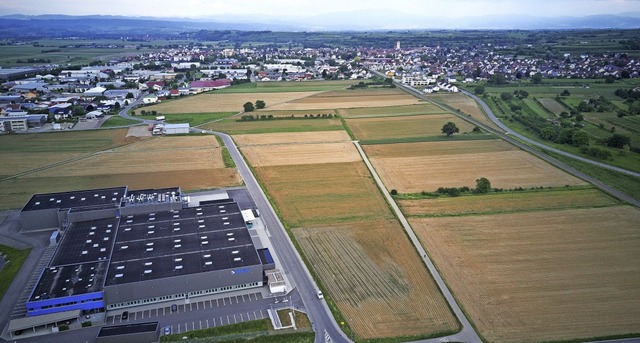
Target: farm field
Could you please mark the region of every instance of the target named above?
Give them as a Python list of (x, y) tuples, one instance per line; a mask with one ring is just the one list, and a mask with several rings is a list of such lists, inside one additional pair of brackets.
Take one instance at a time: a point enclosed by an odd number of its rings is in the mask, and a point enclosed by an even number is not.
[(212, 93), (206, 93), (143, 107), (144, 111), (156, 111), (162, 114), (197, 113), (226, 112), (241, 112), (243, 109), (243, 104), (247, 102), (255, 103), (256, 99), (265, 101), (267, 109), (275, 107), (279, 104), (289, 102), (293, 100), (305, 98), (318, 93), (319, 92), (282, 92), (262, 93), (258, 92), (229, 94), (219, 94), (214, 92)]
[[(228, 118), (221, 121), (203, 125), (202, 128), (219, 131), (234, 135), (241, 134), (275, 133), (296, 132), (330, 131), (335, 130), (344, 130), (341, 120), (336, 118), (330, 119), (308, 119), (266, 120), (244, 121), (238, 121), (237, 118)], [(257, 114), (261, 114), (261, 112), (254, 112)]]
[(429, 115), (393, 117), (369, 118), (345, 119), (346, 122), (356, 137), (361, 140), (371, 140), (433, 136), (444, 136), (442, 129), (443, 125), (450, 121), (455, 123), (460, 130), (460, 133), (471, 132), (474, 126), (458, 118), (451, 114), (433, 114)]
[(541, 99), (537, 99), (542, 106), (543, 106), (550, 112), (557, 116), (558, 116), (563, 112), (568, 112), (567, 108), (565, 107), (560, 103), (556, 100), (552, 98), (539, 98)]
[(502, 193), (493, 193), (485, 195), (454, 197), (446, 197), (414, 199), (402, 199), (397, 200), (404, 214), (408, 216), (431, 217), (461, 215), (500, 213), (562, 209), (600, 207), (618, 205), (620, 202), (597, 189), (577, 189), (573, 188), (567, 189), (562, 188), (542, 191), (525, 191)]
[[(442, 332), (451, 332), (457, 330), (457, 323), (428, 273), (380, 193), (345, 131), (330, 132), (329, 137), (323, 132), (263, 134), (234, 136), (236, 140), (243, 143), (241, 149), (261, 182), (265, 186), (283, 221), (300, 245), (320, 283), (326, 288), (328, 298), (338, 309), (350, 328), (361, 339), (389, 337), (424, 336)], [(283, 154), (279, 149), (286, 149)], [(348, 261), (343, 256), (350, 256)]]
[(318, 143), (341, 142), (345, 142), (350, 141), (350, 138), (345, 131), (327, 131), (325, 132), (302, 132), (280, 133), (253, 134), (241, 135), (234, 135), (234, 140), (238, 146), (255, 145), (290, 144), (293, 143)]
[[(219, 120), (233, 115), (238, 113), (237, 111), (235, 112), (227, 112), (205, 113), (188, 113), (166, 114), (162, 114), (167, 119), (163, 120), (167, 123), (189, 123), (191, 127), (201, 125), (215, 120)], [(155, 120), (156, 116), (152, 115), (141, 115), (140, 116), (138, 112), (138, 118), (149, 120)]]
[(640, 252), (637, 248), (640, 234), (637, 224), (640, 220), (640, 209), (626, 206), (475, 216), (432, 218), (409, 218), (412, 226), (460, 303), (483, 337), (489, 342), (532, 342), (565, 340), (634, 333), (640, 332), (640, 282)]
[(446, 112), (433, 104), (425, 103), (417, 105), (395, 106), (375, 107), (337, 109), (338, 114), (345, 118), (374, 117), (399, 116), (407, 116), (427, 114), (443, 114)]
[(418, 99), (396, 89), (369, 89), (365, 90), (346, 90), (322, 92), (315, 95), (281, 104), (270, 107), (271, 110), (317, 110), (364, 107), (399, 106), (418, 104), (421, 102)]
[(398, 336), (416, 336), (423, 335), (427, 332), (453, 332), (459, 327), (428, 273), (415, 271), (424, 270), (424, 266), (414, 250), (408, 246), (406, 238), (401, 232), (401, 228), (395, 220), (376, 220), (325, 227), (297, 228), (293, 230), (295, 236), (321, 280), (353, 330), (363, 339), (368, 339)]
[(493, 128), (497, 128), (497, 126), (487, 118), (483, 111), (473, 99), (461, 93), (453, 93), (447, 94), (441, 93), (443, 94), (431, 94), (427, 96), (429, 98), (449, 106), (455, 109), (459, 109), (461, 112), (470, 116)]
[[(92, 155), (88, 151), (77, 159), (11, 179), (0, 181), (3, 196), (0, 199), (0, 208), (13, 208), (21, 206), (35, 193), (66, 191), (75, 189), (109, 187), (127, 185), (133, 189), (143, 188), (179, 186), (185, 191), (239, 185), (241, 180), (236, 170), (231, 168), (225, 168), (220, 149), (215, 138), (207, 136), (190, 136), (188, 137), (155, 137)], [(126, 133), (126, 130), (117, 130), (121, 136)], [(96, 134), (110, 131), (91, 132)]]
[[(586, 183), (525, 152), (509, 146), (500, 141), (488, 140), (486, 141), (467, 141), (455, 142), (460, 153), (450, 154), (452, 148), (445, 146), (454, 142), (434, 142), (391, 144), (378, 148), (374, 146), (363, 147), (388, 189), (395, 189), (401, 193), (416, 193), (424, 191), (431, 192), (440, 187), (475, 187), (475, 180), (483, 176), (490, 180), (492, 187), (509, 189), (519, 187), (525, 188), (538, 187), (555, 187), (581, 185)], [(487, 142), (495, 142), (499, 147), (488, 147), (486, 152), (474, 145), (487, 146)], [(403, 156), (403, 151), (414, 151), (411, 157)], [(469, 153), (464, 152), (467, 148), (471, 149)]]

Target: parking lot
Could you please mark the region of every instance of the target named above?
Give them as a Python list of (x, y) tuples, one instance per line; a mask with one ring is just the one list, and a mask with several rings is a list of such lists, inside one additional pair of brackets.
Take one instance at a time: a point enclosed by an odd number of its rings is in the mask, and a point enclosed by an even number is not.
[(176, 303), (158, 304), (158, 308), (151, 308), (126, 311), (127, 315), (123, 318), (122, 313), (108, 316), (106, 320), (107, 325), (115, 325), (129, 322), (158, 321), (163, 327), (168, 326), (172, 333), (179, 333), (238, 323), (246, 321), (268, 318), (267, 307), (277, 299), (264, 299), (261, 293), (251, 293), (220, 298), (199, 300), (197, 298), (188, 303)]

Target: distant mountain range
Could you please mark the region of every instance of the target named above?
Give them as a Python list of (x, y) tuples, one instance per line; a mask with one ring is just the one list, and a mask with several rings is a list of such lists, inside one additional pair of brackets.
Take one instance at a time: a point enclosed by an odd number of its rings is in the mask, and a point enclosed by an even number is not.
[(32, 16), (19, 14), (0, 16), (0, 38), (37, 36), (52, 37), (56, 36), (95, 35), (124, 36), (131, 33), (152, 35), (157, 34), (174, 34), (200, 30), (283, 31), (369, 31), (392, 30), (454, 29), (529, 30), (562, 29), (640, 29), (640, 12), (632, 12), (615, 15), (597, 15), (581, 17), (541, 17), (521, 15), (502, 15), (475, 17), (450, 18), (429, 14), (409, 14), (392, 10), (365, 10), (354, 12), (336, 12), (305, 17), (250, 15), (221, 15), (199, 19), (183, 18), (134, 17), (97, 15), (81, 16), (72, 16), (55, 14)]

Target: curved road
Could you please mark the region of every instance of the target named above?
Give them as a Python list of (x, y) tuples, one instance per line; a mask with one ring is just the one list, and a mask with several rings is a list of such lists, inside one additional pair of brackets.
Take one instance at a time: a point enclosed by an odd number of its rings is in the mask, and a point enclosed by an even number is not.
[(475, 100), (481, 107), (487, 115), (489, 119), (506, 133), (530, 144), (538, 146), (558, 154), (565, 156), (588, 163), (604, 168), (640, 178), (640, 173), (635, 172), (596, 161), (572, 154), (565, 151), (554, 148), (524, 136), (516, 132), (509, 128), (501, 122), (484, 101), (474, 94), (462, 89), (461, 92)]
[[(471, 117), (466, 116), (451, 110), (429, 99), (421, 92), (412, 87), (396, 82), (398, 87), (419, 98), (434, 104), (468, 122), (480, 127), (486, 131), (492, 133), (522, 150), (526, 151), (567, 172), (575, 176), (592, 184), (603, 191), (622, 201), (640, 208), (640, 200), (630, 196), (604, 183), (598, 179), (590, 176), (531, 147), (510, 136), (513, 131), (509, 129), (506, 133), (491, 127)], [(562, 152), (563, 155), (573, 158), (583, 160), (588, 163), (599, 165), (601, 164), (598, 162), (582, 158), (566, 152)], [(523, 139), (546, 149), (560, 152), (560, 150), (555, 149), (538, 142), (532, 141), (524, 136)], [(507, 128), (499, 120), (496, 124), (501, 128)], [(638, 174), (625, 169), (625, 174), (632, 175)], [(473, 100), (480, 100), (480, 104), (486, 105), (483, 101), (476, 97)], [(606, 165), (608, 169), (615, 170), (616, 167)], [(514, 133), (512, 135), (520, 138), (521, 136)], [(487, 106), (488, 113), (493, 114)], [(372, 72), (382, 75), (378, 72), (374, 71)]]

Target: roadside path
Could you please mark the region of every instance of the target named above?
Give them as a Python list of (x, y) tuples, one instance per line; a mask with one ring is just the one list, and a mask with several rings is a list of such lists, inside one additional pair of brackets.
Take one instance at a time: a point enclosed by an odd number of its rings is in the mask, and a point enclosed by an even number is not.
[(506, 133), (530, 144), (538, 146), (558, 154), (607, 169), (615, 171), (640, 178), (640, 173), (632, 171), (596, 161), (590, 159), (575, 155), (565, 151), (551, 147), (522, 135), (509, 128), (501, 122), (484, 101), (476, 95), (465, 90), (461, 90), (462, 93), (470, 97), (479, 104), (491, 121), (499, 127)]
[(421, 258), (425, 264), (443, 295), (457, 318), (462, 325), (462, 329), (459, 333), (449, 336), (433, 339), (417, 341), (422, 343), (443, 342), (447, 341), (460, 342), (481, 342), (481, 339), (463, 312), (450, 291), (427, 253), (404, 215), (388, 191), (377, 173), (373, 167), (358, 141), (352, 141), (356, 147), (379, 188), (392, 208)]

